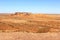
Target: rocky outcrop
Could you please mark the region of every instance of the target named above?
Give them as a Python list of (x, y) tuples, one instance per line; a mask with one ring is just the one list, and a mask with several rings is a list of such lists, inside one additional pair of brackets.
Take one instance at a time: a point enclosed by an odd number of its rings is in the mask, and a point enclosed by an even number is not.
[(32, 13), (28, 12), (15, 12), (15, 15), (30, 15)]

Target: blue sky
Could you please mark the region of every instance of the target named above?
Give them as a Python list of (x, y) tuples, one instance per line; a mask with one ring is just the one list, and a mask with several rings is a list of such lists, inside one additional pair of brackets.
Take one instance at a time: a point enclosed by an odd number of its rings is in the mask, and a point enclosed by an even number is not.
[(43, 13), (60, 13), (60, 0), (0, 0), (0, 12), (21, 12), (19, 11), (24, 12), (30, 12)]

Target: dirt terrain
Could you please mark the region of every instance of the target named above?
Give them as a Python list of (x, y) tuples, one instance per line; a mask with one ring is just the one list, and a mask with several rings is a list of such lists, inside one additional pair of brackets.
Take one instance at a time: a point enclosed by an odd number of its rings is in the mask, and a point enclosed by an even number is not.
[(40, 33), (53, 32), (60, 32), (60, 15), (56, 14), (55, 15), (53, 14), (35, 14), (27, 12), (15, 12), (17, 13), (5, 14), (0, 14), (0, 32), (22, 32), (20, 31), (25, 32), (27, 32)]
[(60, 40), (60, 33), (29, 33), (23, 32), (25, 33), (21, 32), (11, 32), (9, 33), (0, 33), (0, 40)]
[(35, 14), (28, 12), (18, 12), (14, 13), (5, 13), (7, 14), (1, 13), (0, 16), (0, 40), (60, 40), (60, 14)]

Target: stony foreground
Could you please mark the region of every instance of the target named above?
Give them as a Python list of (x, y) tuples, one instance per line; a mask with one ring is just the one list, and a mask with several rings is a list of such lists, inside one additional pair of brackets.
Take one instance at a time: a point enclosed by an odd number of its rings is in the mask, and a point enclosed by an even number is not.
[(60, 40), (60, 33), (27, 33), (23, 32), (25, 33), (21, 32), (13, 32), (7, 33), (1, 32), (0, 35), (0, 40)]

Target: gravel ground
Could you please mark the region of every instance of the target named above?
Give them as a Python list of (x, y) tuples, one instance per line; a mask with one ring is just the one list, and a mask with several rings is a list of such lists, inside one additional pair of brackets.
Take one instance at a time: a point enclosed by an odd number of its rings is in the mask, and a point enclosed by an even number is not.
[(27, 33), (23, 32), (25, 33), (21, 32), (11, 32), (7, 33), (1, 32), (0, 35), (0, 40), (60, 40), (60, 33)]

